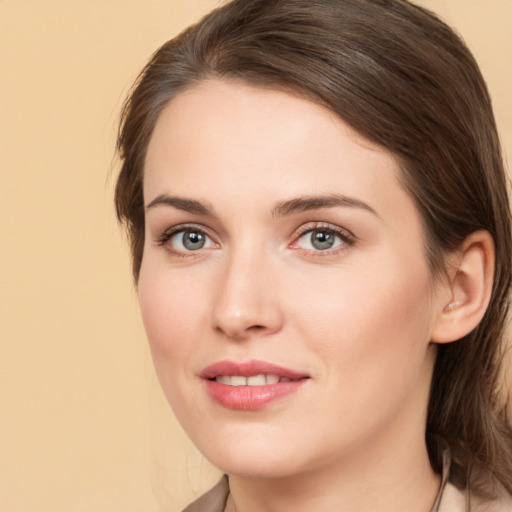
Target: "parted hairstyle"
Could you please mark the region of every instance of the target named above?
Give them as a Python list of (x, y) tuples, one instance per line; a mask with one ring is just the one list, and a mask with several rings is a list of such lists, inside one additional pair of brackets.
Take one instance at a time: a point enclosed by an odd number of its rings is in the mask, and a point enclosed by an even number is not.
[(482, 493), (482, 474), (488, 482), (500, 482), (512, 494), (512, 431), (507, 421), (504, 393), (500, 389), (506, 320), (511, 278), (511, 220), (507, 193), (508, 185), (488, 91), (474, 58), (459, 36), (432, 13), (405, 0), (234, 0), (218, 8), (160, 48), (142, 71), (123, 107), (117, 145), (122, 165), (115, 191), (116, 214), (126, 227), (131, 245), (134, 278), (137, 282), (144, 246), (143, 174), (146, 150), (159, 115), (170, 100), (181, 91), (212, 78), (237, 80), (260, 87), (292, 92), (329, 108), (366, 138), (391, 152), (400, 164), (402, 184), (414, 200), (424, 224), (426, 256), (434, 278), (444, 271), (445, 255), (457, 249), (468, 235), (483, 228), (492, 235), (497, 253), (492, 298), (483, 320), (475, 330), (457, 342), (439, 345), (428, 408), (426, 440), (432, 467), (440, 473), (443, 442), (447, 442), (452, 452), (451, 482)]

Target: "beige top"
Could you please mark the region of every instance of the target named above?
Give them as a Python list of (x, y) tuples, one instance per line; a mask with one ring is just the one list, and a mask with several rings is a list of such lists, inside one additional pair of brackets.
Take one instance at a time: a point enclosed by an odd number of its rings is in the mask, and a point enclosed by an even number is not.
[[(468, 496), (466, 492), (458, 489), (448, 481), (450, 466), (450, 454), (448, 449), (444, 455), (442, 479), (440, 489), (431, 512), (512, 512), (512, 497), (504, 491), (494, 500), (490, 500), (482, 501), (475, 497)], [(183, 512), (223, 512), (229, 495), (229, 489), (228, 478), (226, 474), (218, 484), (187, 507)]]

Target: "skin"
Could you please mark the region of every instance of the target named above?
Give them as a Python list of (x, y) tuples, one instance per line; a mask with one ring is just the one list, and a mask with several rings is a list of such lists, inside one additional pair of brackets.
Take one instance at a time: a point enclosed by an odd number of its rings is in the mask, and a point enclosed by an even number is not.
[[(146, 210), (146, 238), (139, 282), (140, 305), (157, 373), (169, 402), (189, 436), (209, 460), (230, 476), (231, 495), (226, 510), (241, 512), (272, 511), (430, 511), (440, 482), (429, 466), (424, 437), (427, 402), (436, 350), (431, 340), (449, 298), (449, 286), (434, 282), (426, 261), (421, 220), (413, 202), (398, 181), (399, 167), (393, 155), (364, 139), (326, 108), (287, 93), (254, 88), (243, 83), (211, 80), (178, 94), (162, 112), (148, 147), (144, 183)], [(310, 377), (299, 390), (256, 411), (229, 410), (216, 403), (207, 395), (200, 373), (208, 365), (226, 359), (238, 361), (263, 360), (304, 373)], [(292, 199), (335, 194), (351, 199), (345, 204), (276, 213), (276, 206)], [(183, 225), (208, 236), (204, 248), (187, 251), (180, 233), (163, 242), (163, 234)], [(311, 229), (338, 231), (332, 249), (320, 250), (311, 244)], [(183, 203), (174, 206), (154, 199), (165, 196), (198, 201), (210, 211), (183, 211)]]

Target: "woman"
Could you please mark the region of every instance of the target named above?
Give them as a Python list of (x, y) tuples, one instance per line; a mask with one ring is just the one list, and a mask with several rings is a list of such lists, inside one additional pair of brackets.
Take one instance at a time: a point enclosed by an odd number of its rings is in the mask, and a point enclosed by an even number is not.
[(158, 49), (142, 73), (125, 106), (118, 143), (123, 165), (116, 188), (116, 211), (128, 229), (143, 318), (160, 382), (181, 424), (204, 455), (229, 476), (186, 511), (340, 510), (419, 511), (512, 510), (512, 433), (505, 416), (505, 397), (500, 390), (503, 333), (509, 298), (511, 238), (506, 179), (488, 93), (475, 61), (461, 40), (434, 15), (404, 0), (233, 0)]

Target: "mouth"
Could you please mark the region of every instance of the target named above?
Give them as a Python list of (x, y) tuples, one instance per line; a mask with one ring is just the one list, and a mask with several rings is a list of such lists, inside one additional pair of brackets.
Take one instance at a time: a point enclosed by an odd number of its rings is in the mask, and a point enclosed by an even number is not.
[(274, 400), (293, 394), (309, 380), (310, 376), (293, 370), (262, 361), (252, 361), (240, 363), (231, 361), (221, 361), (205, 368), (200, 376), (205, 382), (207, 392), (212, 400), (226, 408), (244, 411), (262, 409)]
[(267, 386), (276, 384), (281, 382), (290, 382), (294, 380), (286, 377), (281, 377), (278, 375), (271, 375), (260, 374), (247, 377), (236, 375), (231, 376), (229, 375), (220, 375), (211, 380), (230, 386)]

